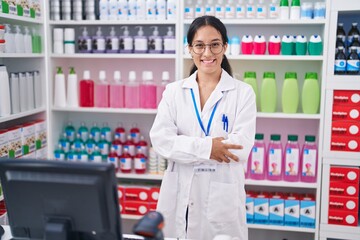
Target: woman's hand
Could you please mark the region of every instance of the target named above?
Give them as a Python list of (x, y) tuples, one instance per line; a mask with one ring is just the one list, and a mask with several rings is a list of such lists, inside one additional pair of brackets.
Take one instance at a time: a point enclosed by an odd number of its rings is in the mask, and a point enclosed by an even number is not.
[(210, 158), (219, 162), (224, 162), (229, 163), (231, 159), (232, 160), (237, 162), (239, 161), (238, 157), (230, 152), (229, 149), (240, 149), (244, 148), (240, 145), (232, 144), (226, 144), (222, 142), (225, 139), (222, 137), (212, 138), (212, 146)]

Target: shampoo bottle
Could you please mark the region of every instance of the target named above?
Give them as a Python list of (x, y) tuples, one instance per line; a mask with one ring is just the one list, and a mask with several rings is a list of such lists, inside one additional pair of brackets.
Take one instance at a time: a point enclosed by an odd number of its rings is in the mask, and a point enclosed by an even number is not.
[(120, 48), (119, 52), (122, 53), (132, 53), (133, 51), (133, 38), (130, 36), (129, 35), (128, 26), (122, 26), (121, 29), (124, 29), (123, 35), (120, 38)]
[(164, 53), (171, 54), (175, 54), (176, 48), (176, 42), (173, 30), (172, 31), (172, 27), (168, 27), (167, 35), (165, 36), (164, 37)]
[(94, 107), (94, 81), (90, 79), (90, 71), (85, 70), (83, 74), (83, 78), (80, 82), (80, 103), (80, 107)]
[(79, 36), (78, 41), (78, 51), (81, 53), (91, 53), (92, 51), (92, 43), (91, 39), (88, 35), (87, 27), (84, 27), (82, 34), (82, 36)]
[(113, 27), (111, 27), (110, 36), (107, 37), (106, 42), (106, 53), (118, 53), (119, 51), (119, 39), (116, 35), (115, 28)]
[(144, 71), (143, 74), (143, 80), (141, 84), (140, 85), (140, 108), (152, 109), (156, 109), (157, 106), (156, 101), (157, 103), (156, 96), (156, 85), (154, 81), (153, 80), (153, 72), (151, 71)]
[(299, 102), (299, 88), (298, 84), (297, 75), (295, 72), (288, 72), (285, 74), (285, 78), (282, 89), (282, 108), (284, 113), (297, 113)]
[(55, 76), (54, 98), (54, 106), (57, 107), (61, 107), (63, 108), (67, 106), (66, 100), (65, 75), (64, 75), (61, 67), (57, 67), (57, 72)]
[(102, 33), (101, 27), (98, 27), (98, 29), (96, 33), (96, 36), (93, 37), (93, 53), (105, 53), (105, 39)]
[(138, 35), (134, 37), (134, 53), (147, 53), (148, 51), (148, 40), (146, 36), (144, 36), (143, 27), (141, 26), (138, 26), (134, 27), (139, 29), (139, 30), (137, 34)]
[(276, 134), (272, 134), (270, 137), (270, 143), (268, 147), (267, 158), (267, 174), (266, 178), (269, 180), (274, 181), (278, 181), (282, 180), (283, 174), (283, 150), (281, 142), (281, 135)]
[(125, 108), (139, 108), (139, 84), (136, 80), (136, 72), (134, 71), (130, 71), (129, 74), (128, 82), (125, 85)]
[(110, 85), (110, 107), (113, 108), (124, 108), (124, 85), (121, 79), (121, 72), (119, 71), (115, 71), (114, 74), (114, 79), (112, 83)]
[(100, 71), (99, 74), (99, 81), (96, 83), (95, 88), (95, 107), (106, 108), (110, 107), (109, 106), (109, 85), (106, 79), (106, 75), (105, 71)]
[(162, 53), (163, 49), (163, 38), (159, 36), (159, 33), (158, 28), (159, 27), (155, 26), (150, 27), (154, 29), (153, 34), (153, 35), (149, 37), (148, 44), (149, 53)]
[(78, 84), (78, 80), (77, 75), (74, 69), (74, 67), (71, 67), (70, 70), (67, 81), (67, 106), (70, 107), (79, 107), (79, 96), (78, 91), (79, 93)]
[(285, 171), (284, 180), (287, 181), (292, 182), (299, 181), (300, 165), (300, 148), (298, 142), (298, 136), (296, 135), (288, 135), (288, 141), (285, 148), (285, 155), (284, 159), (285, 167), (284, 166)]

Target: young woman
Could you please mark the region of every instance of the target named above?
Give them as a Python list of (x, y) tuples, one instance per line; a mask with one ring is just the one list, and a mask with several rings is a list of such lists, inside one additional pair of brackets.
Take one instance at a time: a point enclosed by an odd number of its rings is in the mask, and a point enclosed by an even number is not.
[(225, 234), (244, 240), (248, 239), (246, 224), (244, 178), (244, 168), (254, 141), (256, 118), (256, 109), (255, 94), (250, 86), (233, 78), (231, 68), (225, 54), (227, 46), (227, 30), (220, 20), (212, 16), (204, 16), (195, 19), (190, 26), (187, 34), (188, 48), (194, 62), (194, 66), (188, 78), (167, 85), (158, 108), (158, 112), (150, 132), (150, 137), (155, 151), (168, 160), (168, 166), (162, 182), (157, 210), (163, 214), (165, 219), (165, 236), (204, 240), (213, 239), (216, 235)]

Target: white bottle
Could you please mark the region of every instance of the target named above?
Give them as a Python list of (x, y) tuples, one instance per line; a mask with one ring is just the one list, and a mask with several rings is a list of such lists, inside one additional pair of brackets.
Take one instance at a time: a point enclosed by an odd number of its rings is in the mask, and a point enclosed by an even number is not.
[(94, 20), (96, 19), (95, 12), (95, 1), (93, 0), (86, 0), (85, 5), (85, 11), (86, 17), (85, 15), (86, 20)]
[(156, 1), (154, 0), (147, 0), (146, 3), (146, 19), (149, 20), (155, 20), (156, 18)]
[(245, 18), (246, 14), (246, 9), (243, 3), (243, 0), (238, 0), (238, 3), (236, 5), (236, 17), (237, 19), (241, 19)]
[(167, 84), (168, 84), (170, 79), (169, 72), (167, 71), (163, 71), (162, 74), (162, 80), (160, 84), (158, 85), (157, 86), (156, 92), (157, 96), (157, 106), (158, 106), (162, 98), (162, 96)]
[(73, 108), (79, 107), (79, 92), (78, 85), (79, 87), (77, 75), (73, 67), (71, 67), (68, 75), (67, 82), (67, 106), (70, 107), (75, 107)]
[(109, 20), (109, 1), (107, 0), (100, 0), (99, 3), (100, 19), (101, 20)]
[(300, 1), (298, 6), (294, 5), (291, 5), (290, 10), (290, 19), (293, 20), (299, 20), (300, 18), (300, 12), (301, 14), (300, 7)]
[(62, 0), (61, 5), (62, 3), (62, 20), (71, 20), (71, 1), (69, 0)]
[(167, 11), (167, 7), (166, 0), (157, 0), (156, 3), (156, 20), (165, 20), (168, 18), (166, 17)]
[(240, 38), (236, 36), (234, 36), (233, 38), (232, 36), (231, 42), (231, 46), (227, 47), (230, 48), (230, 53), (231, 55), (235, 55), (236, 56), (240, 54)]
[(10, 88), (11, 106), (11, 113), (14, 114), (19, 113), (20, 111), (20, 90), (19, 81), (19, 77), (18, 73), (10, 73), (10, 80), (9, 78)]
[(19, 25), (16, 25), (15, 43), (15, 52), (18, 53), (24, 53), (25, 50), (24, 45), (24, 35), (22, 33)]
[(55, 76), (54, 91), (54, 106), (56, 107), (60, 107), (65, 108), (67, 104), (66, 97), (65, 79), (65, 75), (64, 75), (61, 67), (58, 67), (57, 72)]
[(207, 2), (206, 0), (205, 11), (205, 15), (211, 16), (215, 16), (215, 8), (213, 0), (208, 0)]
[(285, 5), (281, 6), (280, 4), (280, 19), (283, 20), (288, 20), (289, 18), (290, 11), (289, 9), (289, 5)]
[(246, 18), (252, 19), (255, 18), (256, 14), (256, 10), (254, 4), (254, 0), (248, 0), (248, 3), (246, 7)]
[(121, 29), (124, 29), (123, 35), (121, 36), (120, 37), (120, 53), (132, 53), (133, 51), (133, 38), (130, 36), (129, 35), (128, 26), (122, 26)]
[(136, 0), (129, 0), (128, 3), (128, 20), (132, 20), (132, 21), (137, 19), (137, 12), (136, 14), (137, 7)]
[(5, 24), (5, 32), (4, 36), (5, 42), (5, 53), (15, 53), (15, 34), (13, 33), (12, 32), (10, 24)]
[(167, 3), (167, 12), (166, 16), (168, 20), (174, 20), (176, 19), (177, 11), (177, 0), (168, 0)]
[(193, 19), (195, 14), (195, 13), (192, 0), (186, 0), (185, 8), (185, 12), (184, 17), (186, 19)]
[(27, 97), (28, 110), (33, 110), (35, 107), (34, 87), (34, 85), (33, 72), (26, 72), (27, 90)]
[(152, 36), (149, 37), (148, 41), (149, 53), (162, 53), (163, 51), (163, 38), (159, 36), (158, 26), (153, 26), (149, 27), (154, 29)]
[(83, 12), (82, 4), (82, 0), (74, 0), (73, 3), (73, 10), (72, 8), (73, 15), (73, 19), (77, 21), (81, 21), (83, 17), (83, 15), (82, 10)]
[(138, 35), (134, 37), (134, 53), (147, 53), (148, 49), (148, 40), (146, 36), (144, 36), (143, 27), (141, 26), (138, 26), (134, 27), (139, 29), (139, 30), (137, 34)]
[(201, 0), (197, 0), (195, 8), (195, 18), (203, 16), (205, 14), (205, 10), (203, 5), (203, 1)]
[(65, 28), (64, 31), (64, 53), (67, 54), (75, 54), (75, 29), (73, 28)]
[(40, 72), (38, 71), (34, 71), (34, 82), (35, 100), (35, 106), (36, 108), (40, 108), (42, 105), (42, 85), (41, 81)]
[(20, 72), (19, 75), (19, 79), (20, 97), (20, 112), (23, 112), (28, 110), (28, 96), (27, 88), (28, 90), (26, 74), (25, 72)]
[(269, 5), (269, 18), (272, 19), (278, 19), (279, 17), (279, 5), (277, 1), (278, 0), (272, 0), (272, 1)]
[(264, 0), (259, 0), (257, 7), (256, 13), (256, 17), (259, 19), (263, 19), (267, 18), (267, 9), (264, 3)]
[(118, 16), (118, 1), (116, 0), (109, 0), (108, 6), (109, 8), (109, 14), (108, 19), (113, 21), (116, 20), (117, 20)]
[(64, 52), (64, 29), (62, 28), (54, 28), (53, 31), (53, 53), (56, 54), (63, 54)]
[(105, 39), (102, 33), (101, 27), (98, 27), (98, 29), (96, 33), (96, 36), (93, 37), (93, 53), (104, 53), (106, 49), (105, 46)]
[(0, 65), (0, 117), (2, 117), (7, 116), (11, 114), (10, 92), (9, 78), (6, 66), (2, 65)]
[(235, 9), (233, 0), (228, 0), (225, 8), (225, 18), (228, 19), (234, 19), (235, 17)]
[(119, 51), (119, 39), (116, 34), (114, 25), (113, 27), (112, 25), (110, 33), (111, 34), (107, 37), (106, 42), (106, 52), (109, 53), (118, 53)]
[(221, 19), (225, 18), (225, 7), (223, 1), (224, 0), (218, 0), (215, 6), (215, 17), (216, 17), (220, 19)]
[(168, 31), (166, 36), (164, 36), (164, 53), (171, 54), (175, 54), (176, 44), (174, 33), (172, 29), (172, 27), (168, 27)]
[(117, 19), (120, 20), (127, 20), (128, 18), (128, 4), (127, 0), (118, 0), (118, 12)]
[(32, 53), (32, 38), (30, 34), (29, 28), (26, 26), (25, 26), (24, 43), (25, 53)]
[(138, 20), (142, 20), (146, 19), (146, 0), (137, 0), (136, 5), (136, 15), (137, 13), (136, 19)]
[(52, 0), (51, 2), (50, 0), (50, 5), (51, 19), (55, 21), (59, 21), (60, 19), (60, 0)]

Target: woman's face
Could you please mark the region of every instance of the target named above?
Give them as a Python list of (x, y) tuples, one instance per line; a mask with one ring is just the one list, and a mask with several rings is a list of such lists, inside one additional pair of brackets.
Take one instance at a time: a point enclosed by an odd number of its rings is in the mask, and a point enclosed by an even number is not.
[(194, 38), (189, 49), (193, 59), (194, 63), (198, 69), (198, 71), (206, 74), (217, 73), (221, 71), (221, 65), (225, 51), (228, 45), (223, 43), (221, 35), (214, 27), (208, 25), (198, 29), (194, 36)]

